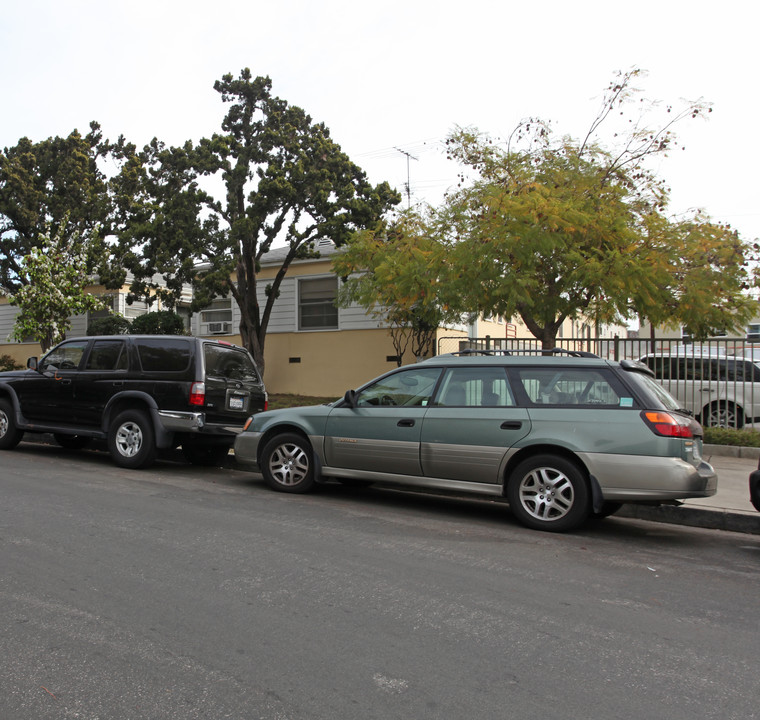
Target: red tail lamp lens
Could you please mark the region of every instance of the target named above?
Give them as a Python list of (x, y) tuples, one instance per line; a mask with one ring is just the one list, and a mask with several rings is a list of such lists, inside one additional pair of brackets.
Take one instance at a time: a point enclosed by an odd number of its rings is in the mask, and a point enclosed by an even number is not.
[(202, 406), (205, 404), (205, 383), (201, 382), (195, 382), (191, 387), (189, 398), (189, 405)]
[(681, 418), (666, 412), (646, 411), (641, 413), (642, 417), (646, 423), (655, 434), (665, 437), (686, 438), (693, 438), (694, 436), (691, 419), (685, 418)]

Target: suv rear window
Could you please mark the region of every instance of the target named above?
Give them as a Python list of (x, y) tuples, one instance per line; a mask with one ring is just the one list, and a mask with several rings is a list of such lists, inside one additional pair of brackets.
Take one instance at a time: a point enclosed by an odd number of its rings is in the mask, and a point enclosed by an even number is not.
[(220, 377), (225, 379), (259, 381), (258, 374), (254, 365), (249, 356), (244, 352), (220, 345), (210, 344), (204, 344), (204, 353), (206, 372), (206, 376)]
[(147, 372), (182, 372), (189, 368), (192, 356), (190, 344), (187, 340), (166, 338), (162, 336), (155, 339), (143, 339), (138, 342), (137, 346), (142, 369)]

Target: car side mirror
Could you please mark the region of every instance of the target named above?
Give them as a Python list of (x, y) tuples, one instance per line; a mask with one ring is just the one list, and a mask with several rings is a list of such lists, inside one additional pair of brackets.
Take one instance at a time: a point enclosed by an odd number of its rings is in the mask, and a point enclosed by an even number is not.
[(357, 404), (357, 394), (355, 390), (347, 390), (344, 396), (344, 401), (347, 406), (351, 408), (356, 408)]
[(27, 367), (28, 369), (37, 370), (38, 368), (38, 358), (36, 357), (30, 357), (27, 361)]

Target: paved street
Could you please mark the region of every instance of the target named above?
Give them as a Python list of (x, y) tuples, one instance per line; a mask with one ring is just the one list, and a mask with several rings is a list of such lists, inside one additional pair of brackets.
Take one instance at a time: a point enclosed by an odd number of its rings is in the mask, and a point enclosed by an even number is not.
[(760, 620), (760, 536), (617, 518), (594, 523), (571, 535), (556, 536), (522, 529), (503, 504), (372, 489), (327, 488), (306, 497), (273, 493), (254, 475), (231, 469), (204, 469), (164, 461), (144, 472), (117, 469), (103, 453), (69, 453), (52, 446), (23, 443), (16, 451), (0, 453), (0, 621), (4, 630), (0, 674), (0, 716), (3, 720), (208, 718), (327, 719), (537, 719), (643, 718), (745, 720), (759, 717)]

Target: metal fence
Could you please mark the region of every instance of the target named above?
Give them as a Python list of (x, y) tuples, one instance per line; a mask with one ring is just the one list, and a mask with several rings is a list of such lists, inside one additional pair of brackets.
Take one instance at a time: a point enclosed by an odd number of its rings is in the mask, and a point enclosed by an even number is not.
[[(679, 402), (681, 406), (693, 413), (704, 425), (739, 428), (747, 426), (760, 428), (760, 342), (754, 343), (744, 338), (722, 338), (699, 342), (686, 342), (674, 339), (627, 338), (614, 337), (610, 338), (558, 338), (555, 346), (564, 351), (587, 352), (609, 360), (640, 360), (650, 367), (659, 381)], [(479, 338), (441, 337), (438, 342), (438, 354), (466, 351), (500, 351), (541, 354), (541, 341), (534, 338)]]

